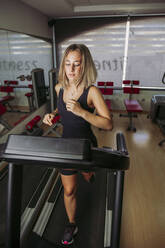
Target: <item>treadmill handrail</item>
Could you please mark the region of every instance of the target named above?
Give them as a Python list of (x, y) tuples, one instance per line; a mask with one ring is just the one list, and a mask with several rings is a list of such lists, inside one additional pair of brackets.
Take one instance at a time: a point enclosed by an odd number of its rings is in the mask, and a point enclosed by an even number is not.
[(119, 151), (126, 155), (128, 155), (128, 151), (126, 145), (125, 139), (123, 133), (117, 133), (116, 137), (117, 149)]
[[(1, 153), (1, 159), (14, 163), (19, 164), (30, 164), (35, 162), (36, 165), (41, 165), (54, 167), (59, 168), (72, 168), (80, 170), (88, 170), (95, 167), (107, 168), (113, 170), (127, 170), (129, 167), (129, 156), (125, 152), (121, 151), (104, 148), (92, 148), (89, 146), (84, 148), (83, 144), (75, 155), (71, 154), (71, 156), (68, 151), (68, 157), (62, 155), (66, 153), (63, 150), (61, 154), (60, 153), (63, 144), (70, 141), (73, 146), (75, 145), (74, 142), (78, 143), (82, 139), (66, 139), (47, 137), (28, 136), (18, 135), (9, 135), (8, 140), (4, 149)], [(52, 147), (58, 147), (59, 143), (61, 147), (58, 150), (58, 156), (55, 155), (56, 151)], [(43, 146), (40, 152), (41, 142), (42, 140), (42, 144), (45, 144), (45, 150), (43, 153)], [(46, 141), (51, 144), (50, 151), (48, 146), (46, 146)], [(16, 140), (15, 147), (13, 147), (13, 140)], [(28, 146), (32, 142), (34, 143), (33, 147)], [(19, 141), (23, 143), (21, 145)], [(73, 151), (72, 147), (71, 149), (72, 153)], [(82, 156), (78, 156), (82, 153)], [(124, 139), (124, 136), (121, 138)], [(28, 145), (27, 147), (26, 140)], [(68, 146), (66, 146), (69, 150)]]

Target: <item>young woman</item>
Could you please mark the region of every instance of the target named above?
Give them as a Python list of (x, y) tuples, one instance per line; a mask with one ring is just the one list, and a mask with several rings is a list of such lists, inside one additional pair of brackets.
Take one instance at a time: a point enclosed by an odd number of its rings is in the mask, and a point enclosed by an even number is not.
[[(58, 111), (61, 117), (61, 121), (63, 125), (63, 133), (62, 137), (67, 138), (86, 138), (90, 139), (93, 146), (97, 146), (97, 140), (91, 129), (91, 124), (99, 128), (107, 130), (112, 130), (112, 122), (108, 108), (99, 89), (93, 85), (96, 81), (97, 74), (95, 66), (89, 50), (84, 44), (71, 44), (66, 50), (62, 59), (59, 72), (58, 83), (55, 88), (58, 97), (57, 104), (57, 110), (50, 114), (46, 114), (43, 120), (44, 124), (52, 125), (52, 121), (56, 112)], [(64, 201), (67, 215), (70, 223), (67, 225), (62, 239), (62, 243), (67, 245), (72, 243), (74, 235), (77, 233), (78, 229), (75, 222), (76, 204), (77, 176), (77, 171), (72, 169), (62, 169), (60, 170), (62, 182), (64, 189)], [(94, 178), (94, 172), (81, 172), (86, 181), (91, 182)], [(97, 114), (93, 114), (95, 109)]]

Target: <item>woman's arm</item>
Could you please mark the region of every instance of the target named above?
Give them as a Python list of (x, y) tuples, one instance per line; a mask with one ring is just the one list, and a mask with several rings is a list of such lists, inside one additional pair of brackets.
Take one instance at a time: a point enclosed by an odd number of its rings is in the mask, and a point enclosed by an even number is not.
[(97, 115), (94, 114), (89, 112), (81, 107), (81, 106), (78, 101), (73, 100), (69, 100), (66, 105), (67, 109), (68, 110), (81, 117), (87, 121), (91, 124), (99, 128), (101, 128), (107, 130), (112, 130), (113, 126), (112, 121), (109, 110), (99, 89), (94, 86), (92, 86), (89, 91), (88, 96), (87, 102), (89, 106), (93, 107), (96, 109)]

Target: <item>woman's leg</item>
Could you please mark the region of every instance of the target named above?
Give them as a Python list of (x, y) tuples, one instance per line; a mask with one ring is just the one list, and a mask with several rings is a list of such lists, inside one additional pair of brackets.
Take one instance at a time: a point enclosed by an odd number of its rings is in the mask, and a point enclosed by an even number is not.
[[(86, 181), (92, 183), (95, 181), (95, 172), (93, 171), (86, 172), (85, 171), (81, 172), (81, 173)], [(97, 140), (94, 134), (92, 134), (91, 137), (91, 142), (93, 147), (97, 147), (98, 146), (97, 141)]]
[(86, 181), (89, 182), (91, 181), (92, 176), (95, 176), (95, 172), (91, 171), (93, 172), (81, 172), (81, 173)]
[(61, 174), (61, 178), (64, 189), (64, 202), (68, 218), (70, 223), (75, 223), (76, 205), (76, 199), (77, 181), (77, 172), (76, 174), (70, 175), (65, 175)]

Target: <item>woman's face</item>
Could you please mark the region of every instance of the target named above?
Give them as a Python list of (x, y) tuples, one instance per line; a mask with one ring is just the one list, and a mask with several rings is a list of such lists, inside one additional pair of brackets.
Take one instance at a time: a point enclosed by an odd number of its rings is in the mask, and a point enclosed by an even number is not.
[(70, 83), (74, 83), (75, 82), (79, 79), (81, 70), (81, 63), (82, 61), (80, 52), (75, 50), (76, 51), (70, 51), (66, 57), (65, 60), (65, 72), (68, 79)]

